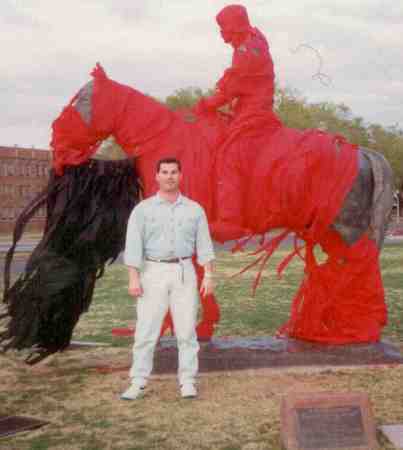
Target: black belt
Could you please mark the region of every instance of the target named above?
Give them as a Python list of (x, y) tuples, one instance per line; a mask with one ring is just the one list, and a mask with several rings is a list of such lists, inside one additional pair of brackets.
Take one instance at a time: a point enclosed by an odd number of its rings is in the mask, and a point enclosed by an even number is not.
[(149, 258), (147, 257), (145, 258), (147, 261), (163, 263), (179, 263), (183, 260), (189, 259), (193, 257), (191, 256), (187, 256), (185, 257), (180, 258), (164, 259)]

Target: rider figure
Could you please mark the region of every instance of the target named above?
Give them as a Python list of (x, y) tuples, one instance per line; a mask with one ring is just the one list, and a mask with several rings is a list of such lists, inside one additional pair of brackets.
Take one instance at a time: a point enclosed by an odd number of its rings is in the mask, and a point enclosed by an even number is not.
[(246, 8), (240, 5), (229, 5), (222, 9), (216, 17), (224, 43), (230, 44), (234, 49), (231, 67), (225, 70), (223, 75), (217, 83), (215, 95), (201, 99), (195, 108), (196, 114), (203, 115), (213, 112), (223, 105), (228, 105), (233, 117), (224, 141), (221, 145), (219, 150), (218, 167), (216, 164), (216, 174), (218, 178), (217, 197), (217, 208), (218, 220), (210, 225), (214, 239), (221, 241), (239, 238), (251, 232), (242, 226), (242, 192), (244, 183), (239, 172), (240, 159), (254, 159), (254, 149), (250, 149), (250, 143), (242, 146), (242, 136), (248, 131), (276, 130), (281, 126), (281, 122), (273, 112), (274, 80), (274, 71), (268, 43), (264, 35), (256, 28), (251, 26), (249, 20)]
[(240, 5), (229, 5), (221, 10), (215, 19), (220, 27), (220, 32), (224, 42), (230, 44), (234, 49), (231, 67), (225, 70), (224, 74), (217, 83), (215, 95), (201, 100), (195, 109), (201, 112), (213, 110), (228, 103), (236, 116), (244, 115), (248, 110), (264, 109), (264, 110), (272, 109), (274, 92), (274, 76), (273, 63), (266, 38), (259, 30), (250, 25), (246, 8)]

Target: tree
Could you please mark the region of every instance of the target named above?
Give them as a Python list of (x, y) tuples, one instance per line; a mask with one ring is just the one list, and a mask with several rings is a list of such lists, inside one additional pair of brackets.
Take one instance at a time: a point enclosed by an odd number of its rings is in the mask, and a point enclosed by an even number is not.
[(166, 98), (165, 103), (170, 109), (175, 110), (180, 110), (191, 109), (197, 102), (201, 97), (207, 96), (211, 95), (213, 91), (209, 90), (204, 93), (202, 89), (195, 87), (188, 87), (186, 88), (182, 88), (177, 90), (172, 94)]

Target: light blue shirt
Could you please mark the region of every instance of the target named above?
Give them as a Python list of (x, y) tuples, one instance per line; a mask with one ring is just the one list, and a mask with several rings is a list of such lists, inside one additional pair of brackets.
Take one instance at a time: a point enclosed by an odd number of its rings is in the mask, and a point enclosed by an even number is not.
[(215, 258), (213, 246), (209, 231), (206, 215), (203, 209), (199, 204), (180, 194), (174, 204), (164, 199), (157, 194), (141, 202), (133, 209), (128, 222), (124, 260), (126, 265), (140, 269), (145, 258), (160, 259), (165, 259), (189, 257), (196, 253), (198, 264), (204, 265)]

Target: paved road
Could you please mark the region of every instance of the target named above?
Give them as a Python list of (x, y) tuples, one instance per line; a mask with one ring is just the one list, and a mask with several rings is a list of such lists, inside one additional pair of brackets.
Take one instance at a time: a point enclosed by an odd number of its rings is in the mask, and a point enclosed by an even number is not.
[[(17, 252), (28, 253), (32, 252), (35, 247), (38, 243), (38, 241), (36, 240), (27, 240), (17, 244), (16, 251)], [(6, 253), (11, 246), (12, 242), (0, 242), (0, 253)]]

